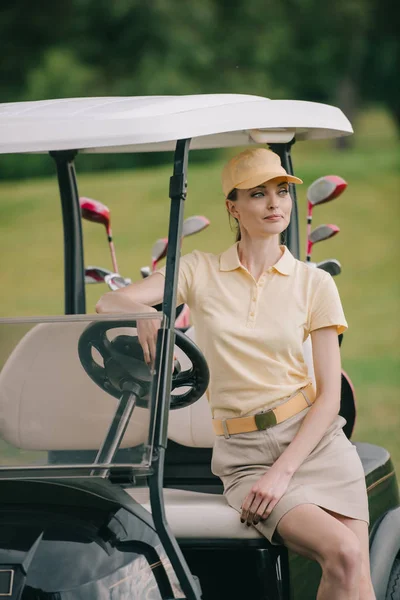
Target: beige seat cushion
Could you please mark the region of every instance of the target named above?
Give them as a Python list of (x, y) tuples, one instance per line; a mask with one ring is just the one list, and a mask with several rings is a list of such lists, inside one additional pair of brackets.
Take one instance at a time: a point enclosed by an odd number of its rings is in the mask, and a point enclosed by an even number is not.
[[(0, 372), (0, 438), (13, 446), (27, 450), (75, 450), (98, 449), (103, 442), (117, 406), (118, 400), (102, 390), (87, 375), (80, 363), (77, 349), (79, 338), (88, 322), (57, 322), (35, 325), (18, 343)], [(148, 441), (150, 410), (136, 407), (123, 440), (122, 447), (132, 447)], [(122, 328), (112, 330), (113, 335), (127, 332)]]
[[(173, 533), (177, 539), (241, 539), (246, 540), (253, 539), (257, 540), (263, 537), (254, 527), (248, 527), (240, 522), (239, 512), (229, 506), (224, 496), (217, 494), (213, 494), (184, 490), (165, 488), (163, 491), (167, 521)], [(147, 510), (151, 512), (148, 488), (125, 488), (127, 493)]]

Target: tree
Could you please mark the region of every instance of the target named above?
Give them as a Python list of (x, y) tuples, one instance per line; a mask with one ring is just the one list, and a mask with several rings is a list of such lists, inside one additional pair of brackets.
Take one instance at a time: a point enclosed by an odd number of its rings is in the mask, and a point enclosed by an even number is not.
[(58, 3), (51, 0), (38, 0), (34, 3), (29, 0), (2, 0), (0, 12), (0, 38), (2, 42), (2, 59), (0, 63), (0, 102), (6, 102), (17, 100), (26, 99), (26, 81), (28, 73), (40, 62), (47, 49), (56, 45), (63, 39), (65, 28), (69, 18), (73, 0)]

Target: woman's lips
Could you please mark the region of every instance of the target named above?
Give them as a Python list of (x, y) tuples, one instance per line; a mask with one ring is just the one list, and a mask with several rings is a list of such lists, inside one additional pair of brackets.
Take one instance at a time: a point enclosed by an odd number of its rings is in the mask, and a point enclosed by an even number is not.
[(273, 221), (280, 219), (284, 217), (281, 215), (272, 215), (264, 218), (266, 219), (264, 220), (275, 220)]

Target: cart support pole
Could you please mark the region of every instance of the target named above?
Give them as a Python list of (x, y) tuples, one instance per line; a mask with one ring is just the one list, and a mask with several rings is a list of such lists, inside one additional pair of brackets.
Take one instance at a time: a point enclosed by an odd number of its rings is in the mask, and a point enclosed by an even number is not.
[(61, 199), (64, 236), (64, 261), (65, 303), (65, 314), (86, 314), (86, 308), (84, 278), (84, 269), (81, 215), (74, 162), (77, 151), (53, 151), (49, 154), (54, 160), (56, 164), (59, 187)]
[(156, 371), (160, 374), (158, 386), (154, 386), (154, 395), (152, 405), (154, 409), (152, 417), (155, 423), (154, 444), (156, 455), (152, 461), (153, 473), (148, 479), (152, 514), (157, 532), (177, 576), (187, 600), (200, 600), (200, 592), (197, 587), (184, 557), (175, 538), (166, 521), (163, 496), (163, 484), (165, 449), (167, 445), (168, 418), (172, 379), (173, 361), (175, 335), (174, 328), (181, 242), (184, 208), (184, 202), (186, 198), (188, 158), (190, 139), (177, 141), (174, 159), (174, 170), (170, 182), (169, 196), (171, 200), (167, 255), (166, 260), (166, 277), (163, 304), (163, 310), (167, 322), (165, 332), (159, 331), (157, 346)]
[[(295, 184), (290, 184), (290, 191), (293, 202), (290, 224), (286, 231), (286, 245), (295, 258), (300, 259), (299, 228), (298, 209)], [(291, 147), (294, 142), (290, 142), (286, 144), (269, 144), (270, 149), (280, 156), (282, 166), (284, 167), (288, 174), (294, 175), (291, 157)]]

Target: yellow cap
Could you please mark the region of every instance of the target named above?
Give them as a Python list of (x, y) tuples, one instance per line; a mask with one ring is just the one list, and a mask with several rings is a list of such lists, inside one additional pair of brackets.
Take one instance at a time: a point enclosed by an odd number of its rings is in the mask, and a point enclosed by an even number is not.
[(277, 177), (285, 177), (289, 183), (304, 183), (301, 179), (288, 174), (281, 164), (279, 156), (275, 153), (265, 148), (252, 148), (244, 151), (231, 159), (224, 167), (222, 173), (222, 186), (224, 194), (227, 197), (234, 188), (241, 189), (250, 189), (267, 181)]

